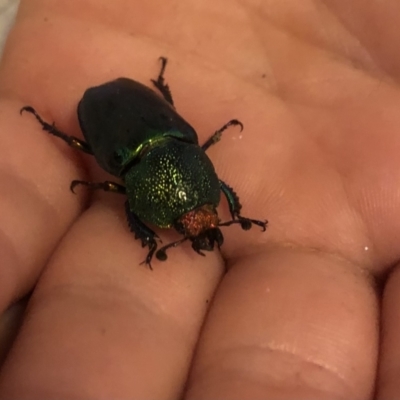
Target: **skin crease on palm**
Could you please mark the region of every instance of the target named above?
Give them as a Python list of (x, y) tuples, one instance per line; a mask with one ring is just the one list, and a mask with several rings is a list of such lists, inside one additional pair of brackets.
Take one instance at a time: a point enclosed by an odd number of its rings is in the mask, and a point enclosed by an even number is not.
[[(21, 327), (0, 372), (0, 399), (215, 399), (396, 399), (400, 392), (400, 276), (398, 272), (400, 229), (400, 97), (398, 85), (400, 66), (400, 3), (396, 0), (381, 2), (358, 0), (179, 1), (83, 0), (31, 0), (22, 2), (15, 27), (11, 32), (0, 68), (0, 132), (1, 166), (0, 227), (1, 281), (0, 304), (3, 310), (33, 290)], [(46, 135), (30, 114), (19, 115), (20, 107), (31, 104), (48, 120), (72, 135), (80, 136), (75, 109), (85, 89), (123, 75), (148, 84), (158, 73), (160, 55), (170, 58), (166, 73), (179, 113), (196, 128), (201, 142), (231, 118), (244, 122), (244, 132), (233, 127), (224, 133), (222, 141), (208, 151), (220, 177), (234, 187), (244, 203), (243, 214), (253, 218), (268, 218), (270, 225), (264, 234), (257, 227), (246, 233), (235, 227), (226, 228), (223, 250), (198, 257), (187, 244), (170, 251), (167, 263), (153, 262), (154, 272), (138, 264), (147, 253), (130, 233), (125, 220), (122, 197), (97, 192), (90, 199), (83, 187), (75, 197), (68, 190), (71, 179), (109, 180), (89, 156), (78, 154), (56, 138)], [(177, 236), (169, 231), (159, 232), (165, 242)], [(226, 203), (221, 203), (221, 216), (228, 218)]]

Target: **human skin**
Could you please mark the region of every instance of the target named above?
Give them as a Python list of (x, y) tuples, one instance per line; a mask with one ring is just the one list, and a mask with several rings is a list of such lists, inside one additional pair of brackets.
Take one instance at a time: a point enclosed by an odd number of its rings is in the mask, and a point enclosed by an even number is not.
[[(391, 399), (400, 398), (400, 276), (398, 269), (400, 230), (400, 95), (398, 85), (400, 66), (400, 2), (368, 2), (364, 0), (298, 1), (213, 1), (139, 2), (124, 0), (69, 1), (23, 0), (0, 67), (0, 183), (0, 232), (1, 276), (0, 305), (3, 310), (33, 290), (20, 330), (0, 372), (0, 399), (221, 399)], [(153, 261), (153, 271), (139, 264), (147, 254), (126, 226), (122, 196), (96, 192), (91, 198), (83, 186), (75, 196), (68, 190), (71, 179), (99, 181), (110, 179), (94, 162), (43, 131), (30, 114), (19, 115), (20, 107), (30, 105), (65, 132), (81, 138), (75, 108), (85, 89), (123, 75), (147, 84), (158, 74), (158, 56), (169, 57), (166, 75), (179, 113), (196, 128), (201, 143), (226, 122), (235, 117), (244, 123), (244, 131), (231, 127), (208, 152), (221, 179), (233, 186), (243, 202), (243, 215), (270, 221), (265, 234), (256, 227), (246, 233), (237, 226), (224, 229), (224, 247), (201, 258), (186, 244), (170, 251), (166, 263)], [(157, 231), (165, 243), (176, 237), (171, 231)], [(225, 202), (219, 207), (222, 220), (229, 217)]]

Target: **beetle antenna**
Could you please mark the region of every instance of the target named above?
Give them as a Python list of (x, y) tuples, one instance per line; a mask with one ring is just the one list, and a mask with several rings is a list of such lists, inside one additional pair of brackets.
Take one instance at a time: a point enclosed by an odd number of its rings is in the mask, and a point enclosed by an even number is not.
[(249, 230), (253, 224), (260, 226), (263, 232), (264, 230), (265, 232), (268, 221), (263, 221), (255, 220), (241, 217), (238, 219), (233, 219), (233, 220), (222, 223), (221, 223), (217, 226), (229, 226), (236, 223), (240, 224), (243, 230)]
[(166, 250), (172, 247), (176, 247), (190, 238), (186, 237), (183, 237), (183, 238), (174, 242), (168, 244), (159, 249), (156, 253), (156, 258), (161, 261), (165, 261), (167, 258)]

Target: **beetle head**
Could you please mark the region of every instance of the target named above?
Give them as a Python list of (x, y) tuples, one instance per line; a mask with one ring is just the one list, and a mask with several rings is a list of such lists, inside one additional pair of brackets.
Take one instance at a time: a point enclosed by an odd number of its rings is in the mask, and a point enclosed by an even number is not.
[(207, 204), (197, 208), (186, 213), (177, 220), (174, 225), (175, 229), (181, 234), (191, 239), (201, 236), (205, 232), (218, 226), (219, 220), (217, 212), (214, 206)]
[(156, 255), (159, 260), (165, 260), (167, 257), (166, 250), (171, 247), (175, 247), (189, 239), (192, 243), (192, 248), (199, 254), (204, 256), (202, 250), (207, 251), (212, 251), (216, 243), (219, 249), (223, 242), (223, 236), (218, 226), (220, 221), (219, 220), (217, 212), (214, 206), (206, 204), (186, 213), (175, 222), (174, 227), (179, 233), (183, 235), (183, 238), (175, 242), (168, 244), (157, 251)]

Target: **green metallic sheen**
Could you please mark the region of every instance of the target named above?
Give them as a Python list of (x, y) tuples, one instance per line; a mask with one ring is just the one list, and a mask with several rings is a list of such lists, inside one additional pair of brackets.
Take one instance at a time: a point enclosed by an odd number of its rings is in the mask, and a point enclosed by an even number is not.
[(181, 142), (176, 140), (164, 139), (164, 142), (159, 142), (142, 157), (139, 163), (133, 166), (126, 172), (124, 179), (130, 208), (139, 218), (162, 228), (172, 227), (174, 223), (184, 214), (200, 206), (207, 204), (217, 207), (220, 201), (220, 183), (212, 163), (206, 154), (198, 145)]

